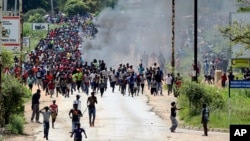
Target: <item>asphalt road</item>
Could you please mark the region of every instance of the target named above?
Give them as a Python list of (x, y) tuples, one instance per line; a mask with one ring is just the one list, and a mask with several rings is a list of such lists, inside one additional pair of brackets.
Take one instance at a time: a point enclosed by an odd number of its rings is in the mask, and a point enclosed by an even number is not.
[[(127, 96), (122, 96), (117, 90), (113, 94), (109, 88), (105, 93), (103, 98), (100, 97), (100, 93), (96, 95), (98, 99), (98, 104), (96, 105), (97, 113), (95, 127), (89, 127), (88, 120), (88, 111), (84, 112), (84, 114), (81, 120), (82, 127), (85, 128), (88, 138), (85, 140), (94, 141), (153, 141), (151, 140), (160, 141), (229, 141), (229, 133), (210, 132), (208, 137), (202, 136), (203, 132), (202, 131), (198, 131), (182, 129), (177, 128), (176, 133), (171, 133), (169, 129), (171, 125), (168, 125), (160, 118), (149, 110), (153, 107), (147, 106), (147, 97), (145, 96), (134, 97), (134, 98)], [(71, 130), (71, 120), (68, 115), (69, 110), (72, 106), (74, 98), (77, 93), (75, 93), (69, 98), (60, 97), (60, 98), (57, 102), (59, 106), (59, 112), (57, 120), (55, 125), (55, 129), (50, 128), (49, 135), (49, 141), (69, 141), (74, 139), (70, 137), (69, 131)], [(43, 128), (42, 124), (34, 129), (35, 133), (36, 139), (35, 141), (43, 141)], [(84, 111), (86, 107), (86, 101), (87, 97), (86, 94), (81, 93), (82, 111)], [(43, 106), (44, 105), (49, 105), (51, 102), (51, 100), (46, 100), (41, 102)], [(42, 121), (42, 118), (39, 119)]]

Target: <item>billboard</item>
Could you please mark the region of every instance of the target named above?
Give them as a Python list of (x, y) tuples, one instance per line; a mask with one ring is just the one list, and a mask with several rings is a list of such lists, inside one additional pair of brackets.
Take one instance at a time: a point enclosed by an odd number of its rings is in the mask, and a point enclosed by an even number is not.
[(3, 46), (8, 50), (12, 51), (12, 52), (16, 53), (20, 52), (20, 20), (19, 16), (3, 16), (2, 39)]
[(32, 23), (32, 29), (35, 30), (49, 30), (49, 26), (48, 23)]

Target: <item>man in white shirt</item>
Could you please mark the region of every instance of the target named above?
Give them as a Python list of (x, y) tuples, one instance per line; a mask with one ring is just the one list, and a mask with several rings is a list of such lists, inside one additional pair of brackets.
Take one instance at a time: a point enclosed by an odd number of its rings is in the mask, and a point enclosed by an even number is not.
[(168, 95), (170, 95), (171, 92), (172, 94), (172, 79), (173, 79), (171, 75), (168, 73), (165, 79), (165, 80), (167, 87), (168, 91)]
[(45, 137), (47, 141), (48, 139), (49, 129), (49, 125), (51, 113), (51, 111), (48, 106), (45, 107), (38, 112), (41, 113), (43, 116), (44, 122), (43, 120), (44, 128), (44, 139)]
[(78, 105), (77, 109), (80, 110), (81, 110), (81, 106), (80, 95), (76, 95), (76, 99), (73, 104), (77, 104)]

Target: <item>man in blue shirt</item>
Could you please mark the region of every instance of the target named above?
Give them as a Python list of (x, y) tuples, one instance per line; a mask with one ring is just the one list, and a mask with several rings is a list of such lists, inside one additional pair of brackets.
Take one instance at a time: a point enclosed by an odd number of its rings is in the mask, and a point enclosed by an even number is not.
[(82, 128), (80, 128), (80, 123), (78, 123), (77, 125), (77, 129), (76, 127), (72, 133), (71, 132), (71, 136), (72, 138), (74, 134), (74, 141), (82, 141), (82, 133), (84, 133), (86, 139), (87, 137), (85, 130)]

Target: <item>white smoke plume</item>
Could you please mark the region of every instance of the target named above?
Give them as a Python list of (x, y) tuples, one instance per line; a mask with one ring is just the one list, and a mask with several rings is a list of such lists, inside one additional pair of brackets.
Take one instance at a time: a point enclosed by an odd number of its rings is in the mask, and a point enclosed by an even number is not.
[[(157, 61), (158, 56), (163, 56), (167, 63), (171, 61), (171, 47), (172, 27), (171, 23), (172, 11), (172, 0), (119, 0), (117, 6), (113, 9), (108, 8), (103, 10), (95, 19), (94, 23), (100, 26), (99, 31), (94, 40), (85, 40), (83, 43), (83, 52), (85, 60), (89, 62), (94, 59), (105, 60), (108, 66), (116, 66), (121, 63), (123, 64), (128, 63), (137, 66), (147, 53), (149, 60), (147, 66), (152, 65), (153, 62)], [(193, 4), (194, 0), (176, 0), (176, 38), (175, 42), (176, 46), (176, 51), (181, 45), (181, 40), (183, 40), (179, 32), (183, 29), (186, 30), (189, 26), (193, 25), (193, 19), (185, 18), (193, 14)], [(221, 7), (221, 11), (227, 13), (235, 10), (235, 6), (232, 4), (234, 0), (219, 0), (223, 2)], [(198, 2), (203, 9), (208, 4), (209, 7), (218, 6), (218, 3), (211, 3), (210, 0), (203, 0)], [(147, 61), (143, 61), (144, 65)]]

